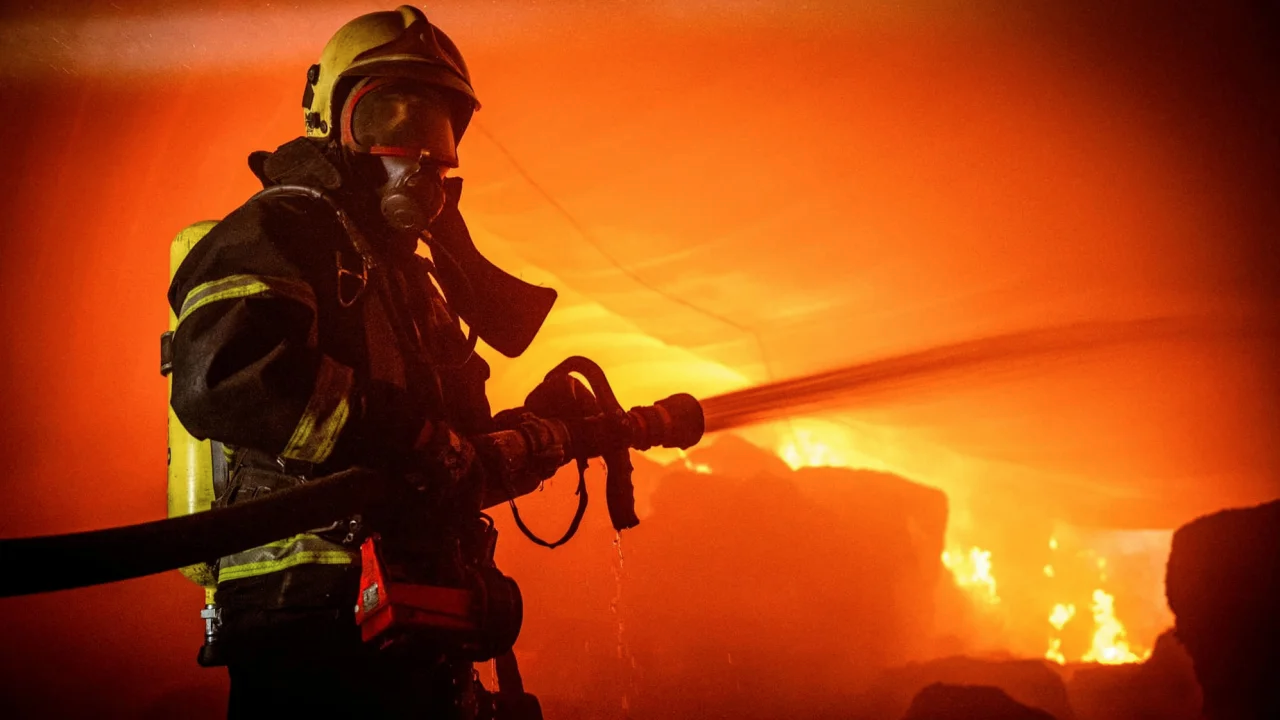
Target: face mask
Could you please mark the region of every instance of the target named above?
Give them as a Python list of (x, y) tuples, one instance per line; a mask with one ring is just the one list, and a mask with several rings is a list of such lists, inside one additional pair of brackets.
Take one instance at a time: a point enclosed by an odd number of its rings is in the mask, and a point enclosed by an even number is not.
[(365, 79), (354, 88), (344, 108), (341, 126), (344, 147), (354, 153), (378, 157), (388, 179), (380, 190), (382, 214), (395, 229), (421, 233), (440, 212), (444, 202), (441, 168), (457, 167), (456, 142), (452, 127), (452, 107), (447, 96), (429, 86), (400, 79)]
[(398, 230), (422, 233), (442, 210), (445, 199), (443, 180), (438, 165), (406, 157), (384, 156), (380, 158), (388, 177), (387, 183), (380, 190), (381, 199), (380, 208), (383, 215), (390, 225)]

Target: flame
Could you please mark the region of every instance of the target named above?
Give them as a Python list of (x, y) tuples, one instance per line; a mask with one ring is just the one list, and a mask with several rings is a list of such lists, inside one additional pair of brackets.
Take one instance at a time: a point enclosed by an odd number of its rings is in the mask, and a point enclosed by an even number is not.
[[(1076, 614), (1076, 607), (1072, 604), (1059, 604), (1055, 605), (1049, 617), (1050, 625), (1059, 633), (1063, 628)], [(1045, 657), (1061, 665), (1065, 665), (1066, 659), (1061, 649), (1062, 637), (1051, 637), (1050, 642), (1050, 648), (1045, 652)]]
[[(1078, 571), (1078, 562), (1073, 563), (1071, 558), (1088, 558), (1084, 583), (1057, 589), (1063, 592), (1085, 592), (1092, 586), (1091, 618), (1093, 630), (1091, 646), (1082, 654), (1071, 653), (1075, 662), (1116, 664), (1140, 662), (1152, 654), (1130, 643), (1125, 626), (1116, 615), (1113, 596), (1104, 591), (1111, 568), (1106, 557), (1096, 556), (1092, 550), (1073, 548), (1070, 555), (1060, 555), (1062, 541), (1055, 535), (1048, 539), (1049, 549), (1056, 559), (1044, 564), (1035, 576), (1040, 582), (1059, 583), (1070, 580)], [(776, 445), (776, 454), (792, 468), (830, 466), (886, 470), (880, 460), (864, 452), (846, 432), (808, 421), (790, 423), (782, 441)], [(1016, 609), (1001, 601), (995, 576), (992, 551), (957, 540), (950, 535), (940, 560), (953, 576), (956, 586), (965, 590), (977, 606), (991, 612), (1007, 613)], [(1053, 605), (1048, 617), (1051, 631), (1043, 657), (1064, 666), (1069, 660), (1064, 649), (1063, 629), (1079, 615), (1077, 602), (1062, 601)], [(698, 472), (709, 472), (705, 465), (696, 464), (681, 453), (686, 468)], [(1026, 654), (1034, 654), (1037, 640), (1028, 639), (1031, 643), (1022, 645)], [(1005, 642), (1016, 643), (1016, 638), (1005, 638)]]
[(972, 546), (967, 553), (960, 552), (944, 551), (941, 557), (943, 563), (952, 573), (958, 586), (966, 589), (979, 600), (989, 604), (998, 604), (1000, 599), (997, 593), (997, 585), (992, 570), (991, 552)]
[(1055, 662), (1060, 665), (1066, 665), (1066, 660), (1065, 656), (1061, 651), (1061, 638), (1051, 638), (1049, 648), (1046, 652), (1045, 657)]
[(709, 474), (713, 471), (708, 464), (693, 462), (686, 452), (682, 449), (677, 449), (677, 453), (685, 468), (697, 474)]
[[(1135, 653), (1128, 640), (1126, 628), (1115, 614), (1114, 597), (1099, 587), (1092, 591), (1091, 611), (1094, 629), (1090, 648), (1080, 657), (1080, 662), (1094, 662), (1104, 664), (1120, 664), (1141, 662), (1152, 654), (1148, 649), (1141, 655)], [(1076, 614), (1076, 605), (1068, 603), (1057, 603), (1049, 614), (1049, 622), (1054, 631), (1049, 638), (1049, 645), (1044, 657), (1060, 664), (1066, 664), (1066, 657), (1062, 650), (1061, 632), (1065, 626)], [(1094, 562), (1100, 582), (1106, 582), (1108, 563), (1106, 558), (1099, 556)], [(1045, 576), (1052, 579), (1055, 575), (1052, 565), (1044, 565)], [(1059, 541), (1051, 537), (1049, 541), (1050, 550), (1057, 551)]]
[(1061, 630), (1065, 625), (1076, 613), (1076, 607), (1072, 604), (1056, 604), (1050, 615), (1049, 622), (1056, 630)]
[(842, 467), (847, 466), (846, 460), (827, 443), (816, 439), (809, 429), (796, 429), (791, 434), (791, 438), (785, 441), (779, 446), (777, 453), (793, 470), (802, 467)]
[(1086, 662), (1097, 662), (1103, 664), (1119, 664), (1139, 662), (1150, 656), (1150, 649), (1140, 656), (1132, 651), (1126, 637), (1126, 631), (1124, 626), (1114, 614), (1114, 597), (1101, 589), (1094, 589), (1092, 611), (1095, 628), (1091, 647), (1081, 659)]
[[(839, 427), (832, 423), (819, 420), (793, 420), (779, 426), (783, 439), (775, 447), (775, 454), (794, 470), (803, 467), (839, 467), (897, 473), (904, 476), (909, 474), (902, 468), (888, 462), (877, 454), (863, 451), (863, 446), (868, 444), (866, 437), (860, 442), (849, 428)], [(888, 450), (881, 438), (876, 444), (877, 453)]]

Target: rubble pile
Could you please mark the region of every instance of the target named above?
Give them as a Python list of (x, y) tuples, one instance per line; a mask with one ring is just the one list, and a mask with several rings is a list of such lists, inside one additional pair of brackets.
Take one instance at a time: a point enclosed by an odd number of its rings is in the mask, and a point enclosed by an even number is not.
[(1076, 666), (1067, 683), (1068, 696), (1079, 720), (1200, 720), (1201, 696), (1190, 658), (1173, 633), (1169, 631), (1158, 637), (1150, 658), (1140, 664)]
[[(1042, 659), (982, 659), (963, 657), (952, 657), (932, 661), (912, 664), (884, 672), (871, 689), (859, 698), (852, 716), (858, 720), (894, 720), (905, 717), (935, 717), (935, 715), (911, 715), (922, 712), (938, 713), (949, 702), (955, 702), (958, 714), (936, 715), (948, 718), (982, 718), (1003, 716), (982, 714), (988, 710), (1003, 707), (996, 694), (1017, 706), (1032, 709), (1044, 715), (1011, 715), (1007, 717), (1051, 717), (1055, 720), (1078, 720), (1072, 711), (1065, 684), (1057, 671)], [(967, 714), (960, 709), (973, 707), (973, 713)]]
[(1175, 613), (1177, 637), (1190, 655), (1203, 692), (1205, 717), (1209, 720), (1249, 720), (1280, 717), (1280, 500), (1251, 508), (1228, 510), (1202, 517), (1180, 528), (1175, 534), (1167, 568), (1166, 590), (1170, 608)]
[[(642, 524), (621, 536), (621, 558), (603, 506), (590, 508), (575, 542), (549, 552), (523, 541), (500, 513), (500, 567), (521, 582), (527, 615), (518, 648), (528, 685), (537, 688), (549, 718), (623, 717), (846, 718), (859, 693), (881, 669), (917, 658), (928, 645), (947, 514), (945, 494), (891, 475), (835, 468), (792, 470), (772, 454), (736, 438), (726, 437), (690, 456), (690, 467), (656, 465), (637, 456), (635, 481)], [(567, 482), (558, 478), (556, 487), (530, 497), (528, 516), (550, 535), (558, 531), (546, 517), (568, 519), (572, 501)], [(534, 512), (534, 503), (545, 501), (552, 507)]]
[(1012, 699), (1003, 691), (996, 687), (953, 685), (936, 683), (923, 689), (914, 699), (903, 720), (970, 720), (976, 718), (987, 720), (1058, 720), (1047, 712), (1026, 706)]

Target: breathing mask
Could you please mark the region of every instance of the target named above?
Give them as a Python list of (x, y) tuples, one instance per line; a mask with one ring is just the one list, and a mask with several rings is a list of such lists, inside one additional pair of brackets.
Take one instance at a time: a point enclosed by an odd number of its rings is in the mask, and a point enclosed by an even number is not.
[(350, 151), (379, 158), (388, 178), (380, 191), (382, 214), (395, 229), (422, 233), (441, 210), (445, 200), (442, 169), (457, 167), (456, 139), (451, 118), (454, 109), (450, 98), (444, 92), (413, 81), (390, 78), (368, 78), (356, 85), (344, 106), (341, 124), (343, 145)]

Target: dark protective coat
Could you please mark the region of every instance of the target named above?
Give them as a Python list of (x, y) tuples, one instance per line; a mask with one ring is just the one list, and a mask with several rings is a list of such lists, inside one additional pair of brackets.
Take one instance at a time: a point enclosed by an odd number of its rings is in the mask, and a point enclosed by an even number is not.
[[(415, 254), (416, 239), (397, 238), (376, 211), (342, 188), (342, 174), (313, 141), (298, 139), (253, 164), (265, 184), (305, 185), (330, 192), (362, 230), (373, 263), (367, 263), (330, 206), (322, 200), (291, 196), (252, 199), (222, 220), (195, 246), (176, 273), (169, 291), (169, 303), (180, 319), (173, 338), (173, 409), (193, 436), (218, 440), (233, 448), (231, 485), (216, 502), (227, 504), (293, 484), (299, 475), (319, 475), (357, 465), (394, 468), (406, 458), (426, 421), (446, 421), (464, 435), (490, 431), (492, 420), (484, 389), (489, 366), (470, 351), (458, 322), (428, 277), (431, 262)], [(225, 645), (234, 656), (236, 646), (304, 647), (351, 643), (358, 635), (351, 617), (358, 580), (358, 561), (340, 526), (331, 535), (320, 532), (251, 551), (232, 569), (224, 558), (217, 598), (224, 611)], [(451, 181), (444, 218), (456, 223), (460, 181)]]

